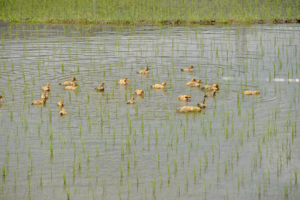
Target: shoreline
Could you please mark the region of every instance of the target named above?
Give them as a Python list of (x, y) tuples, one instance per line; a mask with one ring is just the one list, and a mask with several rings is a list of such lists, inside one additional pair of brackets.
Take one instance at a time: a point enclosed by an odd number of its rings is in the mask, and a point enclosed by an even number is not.
[(57, 19), (37, 20), (26, 18), (28, 19), (17, 19), (13, 20), (7, 19), (0, 19), (0, 22), (13, 23), (38, 23), (61, 24), (80, 24), (103, 25), (192, 25), (196, 24), (203, 25), (207, 25), (230, 24), (283, 24), (300, 23), (300, 18), (295, 18), (289, 19), (285, 18), (263, 19), (242, 20), (238, 20), (232, 19), (220, 21), (214, 19), (206, 20), (192, 20), (174, 19), (170, 19), (158, 21), (148, 20), (138, 20), (134, 21), (124, 20), (98, 20), (86, 18), (84, 19), (71, 19), (65, 20)]

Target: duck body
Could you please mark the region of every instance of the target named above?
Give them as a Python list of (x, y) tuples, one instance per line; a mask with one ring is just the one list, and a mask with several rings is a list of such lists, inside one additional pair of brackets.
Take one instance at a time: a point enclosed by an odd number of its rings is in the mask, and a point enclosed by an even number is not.
[(242, 94), (247, 95), (257, 95), (261, 93), (258, 91), (246, 91)]
[(216, 94), (216, 90), (213, 90), (215, 91), (211, 94), (208, 94), (203, 97), (205, 98), (210, 97), (214, 97)]
[(78, 86), (77, 83), (73, 82), (73, 85), (71, 86), (67, 86), (63, 89), (70, 90), (75, 90), (77, 87)]
[(120, 80), (119, 79), (119, 84), (122, 85), (127, 85), (127, 81), (128, 82), (131, 80), (127, 78), (125, 78)]
[(0, 95), (0, 99), (3, 103), (4, 101), (2, 95)]
[(202, 103), (200, 103), (199, 102), (198, 107), (202, 108), (206, 108), (207, 106), (207, 104), (205, 104), (205, 99), (203, 97)]
[(42, 87), (42, 90), (45, 91), (50, 91), (50, 84), (47, 84), (47, 86)]
[(176, 98), (179, 100), (186, 101), (190, 100), (188, 99), (191, 98), (191, 96), (185, 95), (181, 95)]
[(182, 107), (177, 109), (177, 112), (185, 113), (186, 112), (199, 112), (202, 110), (198, 107), (190, 106), (184, 106)]
[(104, 91), (105, 84), (103, 83), (102, 82), (101, 86), (98, 86), (94, 89), (97, 91)]
[(149, 72), (150, 68), (146, 67), (145, 69), (138, 72), (136, 73), (139, 74), (143, 74), (141, 75), (149, 74)]
[(64, 108), (61, 108), (60, 113), (59, 111), (59, 115), (62, 115), (60, 116), (65, 115), (67, 114), (67, 113)]
[(185, 69), (181, 69), (182, 72), (186, 72), (193, 71), (193, 70), (195, 67), (194, 66), (190, 66), (190, 67)]
[(144, 91), (142, 90), (135, 90), (134, 93), (138, 95), (144, 95)]
[(206, 85), (202, 87), (202, 89), (211, 90), (219, 90), (219, 88), (218, 84), (213, 84), (215, 85)]
[(49, 95), (50, 94), (46, 91), (45, 90), (41, 96), (41, 99), (48, 99)]
[(150, 86), (153, 88), (158, 89), (162, 89), (166, 87), (164, 86), (167, 86), (166, 82), (161, 83), (163, 84), (157, 84)]
[(134, 104), (135, 102), (135, 100), (133, 96), (127, 103), (128, 104)]
[(56, 104), (59, 106), (63, 106), (64, 104), (63, 105), (63, 100), (61, 100)]
[(31, 103), (31, 105), (41, 105), (46, 103), (46, 99), (41, 99), (43, 100), (36, 100)]
[(200, 83), (202, 83), (202, 81), (201, 80), (197, 80), (197, 82), (193, 82), (189, 85), (192, 87), (200, 87)]
[(78, 80), (74, 77), (73, 78), (72, 76), (71, 81), (65, 81), (61, 83), (58, 84), (61, 85), (66, 86), (71, 85), (76, 81)]
[(197, 81), (195, 79), (194, 77), (193, 80), (192, 78), (190, 82), (189, 80), (186, 84), (188, 86)]

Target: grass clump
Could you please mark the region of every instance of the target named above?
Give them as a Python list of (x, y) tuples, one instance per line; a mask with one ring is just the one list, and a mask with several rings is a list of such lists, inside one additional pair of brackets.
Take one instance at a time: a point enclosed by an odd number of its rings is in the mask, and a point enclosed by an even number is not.
[(170, 24), (208, 22), (231, 22), (229, 21), (240, 22), (255, 21), (259, 24), (263, 20), (268, 19), (272, 19), (276, 22), (281, 22), (274, 19), (290, 19), (299, 17), (299, 1), (294, 1), (288, 2), (263, 0), (261, 1), (252, 0), (246, 1), (235, 1), (205, 0), (196, 1), (190, 0), (185, 1), (177, 0), (173, 1), (167, 0), (153, 0), (149, 1), (143, 0), (126, 0), (122, 1), (116, 0), (97, 0), (93, 1), (73, 0), (60, 1), (58, 0), (48, 1), (28, 0), (20, 1), (8, 0), (2, 2), (0, 8), (0, 19), (15, 22), (26, 21), (30, 22), (75, 23), (100, 23), (127, 24), (139, 22), (144, 23), (166, 23)]

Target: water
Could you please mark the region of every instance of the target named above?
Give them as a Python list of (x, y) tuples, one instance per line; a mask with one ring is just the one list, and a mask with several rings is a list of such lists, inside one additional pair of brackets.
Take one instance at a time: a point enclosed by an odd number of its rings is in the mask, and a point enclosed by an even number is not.
[[(1, 83), (0, 94), (4, 96), (5, 102), (0, 102), (1, 133), (0, 138), (0, 166), (3, 172), (0, 198), (15, 199), (67, 199), (68, 190), (71, 199), (222, 199), (271, 199), (299, 199), (299, 192), (295, 174), (299, 167), (299, 86), (299, 64), (300, 28), (296, 24), (276, 25), (190, 26), (104, 26), (82, 25), (16, 24), (0, 23), (1, 40), (0, 55)], [(199, 114), (181, 114), (175, 112), (177, 108), (186, 105), (196, 106), (204, 96), (204, 90), (184, 85), (193, 78), (200, 79), (206, 84), (218, 83), (221, 87), (215, 98), (206, 98), (207, 107)], [(31, 101), (40, 99), (42, 86), (51, 85), (50, 96), (45, 106), (31, 106)], [(66, 91), (58, 84), (75, 76), (80, 86), (77, 91)], [(62, 97), (68, 114), (62, 118), (58, 114), (60, 110), (56, 104)], [(150, 89), (150, 85), (165, 82), (169, 85), (163, 90)], [(261, 95), (243, 96), (243, 90), (259, 90)], [(177, 101), (177, 96), (187, 94), (192, 97), (190, 102)], [(131, 79), (129, 86), (121, 86), (116, 83), (125, 77)], [(151, 69), (149, 76), (135, 73), (147, 66)], [(107, 85), (103, 93), (93, 90), (103, 82)], [(181, 72), (180, 68), (186, 68), (191, 65), (197, 68), (192, 72)], [(144, 97), (135, 96), (134, 89), (144, 89)], [(125, 104), (133, 95), (137, 102), (133, 105)]]

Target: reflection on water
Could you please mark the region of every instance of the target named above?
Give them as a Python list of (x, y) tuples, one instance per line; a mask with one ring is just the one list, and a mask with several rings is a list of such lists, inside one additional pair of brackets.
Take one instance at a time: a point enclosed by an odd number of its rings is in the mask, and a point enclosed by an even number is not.
[[(0, 161), (2, 172), (2, 191), (0, 195), (3, 199), (43, 198), (56, 199), (65, 198), (69, 195), (71, 199), (93, 198), (118, 199), (180, 199), (218, 199), (222, 198), (237, 199), (251, 199), (281, 197), (295, 199), (300, 195), (296, 180), (299, 164), (299, 140), (297, 134), (299, 103), (299, 26), (293, 24), (281, 25), (185, 26), (102, 26), (80, 25), (14, 24), (0, 23), (1, 44), (0, 49), (0, 94), (4, 96), (5, 102), (0, 102), (0, 120), (1, 130)], [(215, 97), (206, 98), (207, 108), (198, 113), (177, 113), (176, 109), (183, 106), (196, 106), (208, 92), (184, 85), (193, 78), (203, 80), (201, 85), (218, 83), (220, 88)], [(40, 98), (42, 94), (41, 87), (48, 83), (52, 86), (45, 106), (32, 106), (31, 102)], [(58, 84), (71, 78), (76, 77), (79, 87), (74, 91), (66, 90)], [(68, 115), (59, 116), (60, 108), (56, 105), (62, 98)], [(166, 89), (153, 89), (149, 86), (167, 81)], [(244, 90), (259, 90), (261, 95), (241, 95)], [(136, 72), (148, 66), (151, 70), (149, 75), (140, 75)], [(129, 86), (119, 85), (118, 81), (125, 77), (130, 78)], [(191, 96), (191, 101), (178, 101), (177, 97), (184, 94)], [(98, 92), (93, 89), (105, 82), (105, 92)], [(191, 65), (196, 67), (193, 72), (181, 72), (181, 68), (187, 68)], [(144, 89), (144, 97), (133, 94), (136, 89)], [(125, 104), (134, 95), (135, 104), (129, 105)]]

